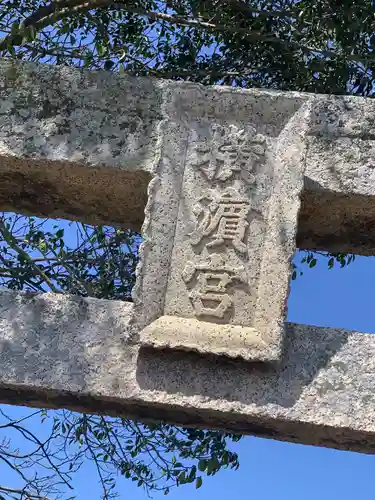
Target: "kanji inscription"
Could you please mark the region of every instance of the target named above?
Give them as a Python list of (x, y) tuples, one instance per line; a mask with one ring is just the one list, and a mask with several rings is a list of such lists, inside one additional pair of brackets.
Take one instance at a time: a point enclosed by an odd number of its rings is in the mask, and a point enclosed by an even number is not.
[(248, 226), (247, 218), (249, 213), (250, 207), (249, 201), (243, 197), (233, 188), (228, 188), (221, 195), (215, 191), (209, 190), (200, 197), (197, 204), (193, 208), (193, 212), (196, 217), (197, 221), (195, 230), (190, 235), (190, 240), (193, 245), (197, 245), (206, 237), (212, 236), (214, 239), (206, 244), (207, 248), (220, 246), (227, 241), (239, 252), (243, 254), (247, 253), (247, 248), (244, 242), (245, 231)]
[(264, 163), (266, 148), (266, 139), (264, 135), (258, 134), (253, 127), (249, 127), (242, 129), (234, 125), (226, 128), (221, 125), (215, 124), (212, 127), (212, 138), (198, 144), (195, 149), (198, 158), (195, 164), (202, 172), (209, 181), (225, 181), (232, 178), (236, 172), (247, 184), (251, 184), (255, 183), (255, 177), (254, 172), (258, 164)]
[(207, 259), (197, 264), (188, 262), (183, 272), (183, 278), (186, 283), (190, 283), (196, 276), (196, 283), (189, 295), (195, 309), (197, 316), (213, 316), (219, 318), (223, 318), (225, 314), (233, 304), (232, 298), (228, 293), (228, 287), (235, 281), (242, 282), (246, 282), (245, 268), (241, 266), (233, 266), (226, 264), (224, 258), (218, 254), (212, 254)]
[[(248, 91), (240, 99), (238, 90), (213, 95), (211, 89), (199, 90), (208, 105), (200, 108), (193, 92), (182, 93), (180, 84), (167, 95), (165, 112), (172, 111), (169, 119), (164, 121), (160, 129), (164, 142), (160, 142), (162, 163), (160, 168), (168, 171), (169, 196), (176, 200), (173, 230), (164, 231), (164, 204), (169, 205), (168, 198), (156, 193), (152, 199), (157, 212), (157, 233), (161, 240), (171, 240), (169, 265), (165, 293), (158, 298), (159, 316), (142, 332), (143, 344), (159, 348), (189, 350), (203, 354), (209, 353), (255, 361), (279, 361), (282, 346), (285, 296), (288, 292), (291, 261), (295, 248), (295, 235), (303, 188), (307, 146), (303, 140), (310, 130), (311, 104), (292, 94), (284, 103), (279, 94)], [(153, 281), (158, 282), (157, 272), (163, 273), (164, 253), (153, 247), (149, 240), (149, 246), (141, 248), (154, 255)], [(159, 181), (157, 177), (148, 191), (156, 189)], [(156, 231), (151, 224), (148, 231)]]
[[(235, 125), (225, 126), (217, 123), (210, 126), (211, 132), (208, 139), (195, 144), (191, 165), (194, 169), (198, 168), (204, 175), (208, 186), (201, 191), (196, 201), (192, 203), (190, 210), (195, 219), (195, 228), (188, 234), (190, 244), (200, 256), (195, 264), (190, 259), (183, 273), (183, 280), (194, 289), (188, 294), (197, 316), (209, 316), (222, 319), (227, 313), (231, 316), (234, 311), (236, 292), (228, 289), (233, 282), (242, 282), (248, 285), (244, 270), (248, 262), (248, 240), (249, 214), (252, 209), (248, 189), (249, 184), (256, 184), (257, 166), (265, 161), (266, 145), (266, 137), (257, 133), (254, 127), (249, 126), (242, 128)], [(220, 181), (227, 183), (225, 187), (220, 187)], [(210, 254), (214, 250), (218, 253)]]

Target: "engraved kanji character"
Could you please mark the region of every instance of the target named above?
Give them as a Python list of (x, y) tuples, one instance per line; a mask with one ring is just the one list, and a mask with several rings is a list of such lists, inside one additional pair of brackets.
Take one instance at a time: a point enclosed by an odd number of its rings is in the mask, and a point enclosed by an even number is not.
[[(191, 243), (194, 245), (200, 243), (203, 238), (211, 235), (215, 238), (205, 245), (208, 247), (215, 247), (220, 245), (229, 240), (233, 246), (239, 253), (247, 253), (247, 248), (243, 240), (248, 226), (247, 218), (249, 213), (250, 207), (249, 201), (241, 196), (234, 188), (227, 188), (221, 196), (214, 192), (210, 193), (209, 191), (199, 199), (197, 204), (193, 207), (193, 212), (196, 216), (197, 220), (196, 228), (190, 235)], [(203, 205), (205, 200), (209, 202), (208, 206)]]
[(257, 164), (263, 161), (266, 149), (266, 139), (262, 134), (258, 134), (253, 127), (242, 129), (232, 125), (227, 129), (220, 125), (214, 125), (212, 139), (198, 144), (195, 149), (199, 159), (195, 165), (199, 168), (210, 181), (214, 180), (225, 181), (231, 178), (235, 172), (239, 172), (243, 180), (249, 184), (253, 184), (256, 181), (253, 172)]
[(246, 277), (242, 266), (237, 267), (226, 265), (222, 256), (218, 254), (212, 254), (206, 261), (196, 264), (188, 262), (183, 272), (182, 277), (187, 284), (197, 275), (196, 285), (189, 295), (195, 310), (197, 316), (211, 316), (224, 319), (224, 315), (233, 304), (232, 298), (227, 292), (227, 288), (235, 280), (246, 282)]

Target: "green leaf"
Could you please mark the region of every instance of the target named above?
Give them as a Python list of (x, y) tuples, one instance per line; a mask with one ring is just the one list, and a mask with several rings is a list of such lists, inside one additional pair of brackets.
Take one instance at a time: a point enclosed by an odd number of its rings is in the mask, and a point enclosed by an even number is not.
[(206, 470), (208, 475), (212, 475), (220, 468), (220, 464), (218, 460), (215, 458), (208, 460), (207, 468)]
[(107, 53), (107, 47), (102, 44), (97, 44), (96, 47), (98, 54), (100, 57), (104, 57)]
[(13, 35), (13, 36), (18, 34), (19, 32), (19, 26), (20, 26), (18, 22), (14, 22), (11, 27), (11, 35)]
[(28, 26), (27, 29), (27, 35), (28, 41), (32, 42), (33, 41), (37, 38), (37, 31), (35, 27), (33, 26)]
[(200, 459), (198, 463), (198, 467), (199, 471), (204, 472), (206, 471), (207, 465), (208, 464), (207, 460), (203, 459)]
[(127, 52), (125, 49), (124, 51), (120, 57), (118, 61), (120, 63), (122, 63), (125, 59), (127, 56)]
[(199, 489), (202, 485), (203, 482), (201, 477), (199, 477), (201, 476), (197, 477), (196, 482), (196, 489)]
[(45, 241), (41, 241), (38, 245), (38, 248), (43, 252), (45, 252), (47, 249), (47, 243)]
[(194, 480), (196, 476), (197, 468), (194, 464), (191, 468), (189, 476), (190, 480)]
[(185, 471), (183, 471), (179, 474), (178, 478), (178, 482), (181, 484), (185, 484), (186, 480), (185, 473)]

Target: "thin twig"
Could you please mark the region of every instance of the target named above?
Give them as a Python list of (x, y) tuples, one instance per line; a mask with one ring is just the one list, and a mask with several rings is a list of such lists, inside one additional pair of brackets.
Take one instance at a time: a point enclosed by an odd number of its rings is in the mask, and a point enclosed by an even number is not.
[(52, 498), (32, 493), (32, 492), (22, 489), (11, 488), (4, 486), (0, 485), (0, 491), (7, 493), (22, 495), (21, 499), (22, 498), (32, 499), (39, 500), (53, 500)]
[(26, 261), (27, 261), (37, 274), (42, 277), (49, 286), (52, 291), (59, 294), (59, 290), (55, 286), (50, 279), (44, 272), (41, 268), (34, 263), (32, 258), (21, 248), (19, 246), (16, 239), (8, 229), (0, 217), (0, 232), (5, 240), (12, 249), (17, 253)]

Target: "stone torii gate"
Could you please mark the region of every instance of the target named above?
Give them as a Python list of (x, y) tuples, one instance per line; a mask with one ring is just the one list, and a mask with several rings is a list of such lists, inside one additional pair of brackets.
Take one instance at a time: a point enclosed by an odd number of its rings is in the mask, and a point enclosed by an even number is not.
[(24, 63), (1, 59), (0, 68), (0, 209), (126, 227), (143, 231), (144, 238), (132, 303), (60, 295), (0, 292), (0, 400), (6, 403), (125, 415), (136, 419), (163, 420), (183, 425), (213, 428), (303, 443), (372, 453), (375, 448), (375, 335), (284, 322), (292, 259), (296, 248), (375, 254), (375, 102), (369, 99), (211, 87)]

